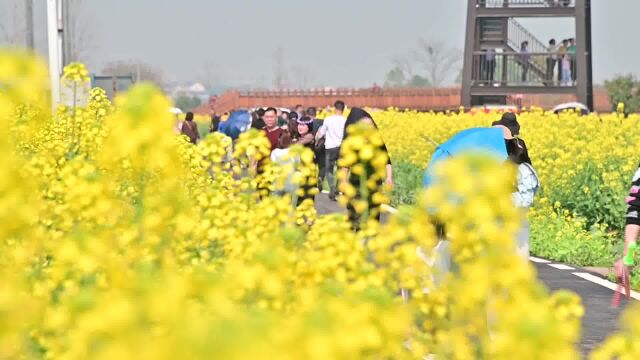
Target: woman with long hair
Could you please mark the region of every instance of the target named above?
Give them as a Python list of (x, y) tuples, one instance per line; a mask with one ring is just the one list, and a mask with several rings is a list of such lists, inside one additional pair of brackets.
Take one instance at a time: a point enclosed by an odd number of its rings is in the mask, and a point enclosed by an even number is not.
[[(301, 145), (305, 147), (313, 152), (315, 148), (315, 138), (312, 132), (313, 121), (310, 117), (304, 116), (297, 120), (296, 134), (292, 141), (292, 145)], [(298, 198), (298, 206), (305, 200), (309, 199), (314, 201), (314, 194), (312, 194), (312, 190), (314, 186), (308, 183), (309, 179), (305, 179), (305, 184), (303, 185), (304, 195)]]
[[(352, 200), (365, 200), (367, 204), (366, 213), (371, 217), (380, 221), (380, 204), (374, 203), (372, 194), (383, 191), (383, 180), (377, 182), (375, 189), (367, 189), (366, 193), (361, 192), (361, 176), (355, 174), (348, 168), (343, 168), (342, 170), (350, 185), (356, 189), (356, 197)], [(378, 129), (371, 115), (366, 111), (356, 107), (351, 109), (350, 113), (346, 120), (342, 145), (349, 139), (349, 128), (354, 125), (360, 123), (368, 124)], [(384, 183), (390, 188), (393, 186), (393, 178), (392, 165), (386, 146), (383, 142), (379, 150), (385, 153), (388, 159), (385, 169), (386, 174)], [(362, 214), (358, 213), (350, 201), (347, 207), (350, 222), (354, 230), (358, 230), (362, 221)], [(367, 163), (365, 167), (366, 174), (373, 174), (374, 169), (371, 163)], [(341, 157), (343, 156), (341, 151)]]
[(302, 145), (314, 151), (315, 142), (315, 138), (312, 132), (313, 120), (309, 117), (305, 116), (297, 120), (295, 136), (293, 142), (295, 144)]
[[(521, 140), (517, 138), (507, 140), (506, 146), (509, 158), (517, 167), (517, 174), (515, 191), (512, 195), (514, 204), (516, 208), (521, 209), (525, 212), (533, 205), (534, 197), (540, 188), (540, 181), (538, 176), (530, 161), (526, 148)], [(518, 253), (527, 261), (529, 256), (530, 230), (530, 225), (525, 215), (521, 228), (516, 236)]]

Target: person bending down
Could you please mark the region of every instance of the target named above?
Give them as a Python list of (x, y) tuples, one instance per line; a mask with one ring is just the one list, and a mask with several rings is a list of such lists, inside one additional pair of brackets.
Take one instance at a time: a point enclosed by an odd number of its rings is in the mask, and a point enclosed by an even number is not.
[[(640, 231), (640, 166), (633, 177), (629, 194), (626, 199), (626, 202), (628, 206), (626, 216), (624, 257), (630, 256), (630, 250), (637, 242)], [(624, 264), (623, 259), (619, 259), (614, 265), (617, 276), (622, 276), (625, 270), (628, 271), (628, 265)]]

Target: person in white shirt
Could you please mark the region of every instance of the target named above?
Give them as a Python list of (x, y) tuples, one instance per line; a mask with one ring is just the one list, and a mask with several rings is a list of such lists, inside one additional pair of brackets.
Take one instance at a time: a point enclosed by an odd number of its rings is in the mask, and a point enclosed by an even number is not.
[(325, 163), (325, 167), (326, 175), (330, 188), (329, 198), (335, 202), (338, 192), (336, 178), (334, 174), (336, 164), (339, 157), (340, 148), (343, 138), (346, 119), (343, 115), (345, 107), (345, 103), (339, 100), (334, 103), (335, 114), (330, 116), (325, 119), (323, 124), (316, 134), (316, 144), (320, 139), (324, 138), (324, 146), (326, 150)]

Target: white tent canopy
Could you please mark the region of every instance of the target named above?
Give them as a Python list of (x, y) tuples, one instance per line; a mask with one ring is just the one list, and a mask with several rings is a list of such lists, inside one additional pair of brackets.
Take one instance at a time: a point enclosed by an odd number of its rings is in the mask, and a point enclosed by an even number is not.
[(572, 109), (581, 111), (583, 114), (587, 114), (590, 112), (587, 106), (579, 102), (570, 102), (566, 103), (560, 104), (553, 108), (553, 113), (558, 113), (563, 111)]

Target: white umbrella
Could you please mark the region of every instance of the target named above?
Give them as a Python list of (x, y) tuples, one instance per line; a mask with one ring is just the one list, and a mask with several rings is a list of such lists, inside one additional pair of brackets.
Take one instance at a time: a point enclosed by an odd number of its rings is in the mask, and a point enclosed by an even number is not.
[(173, 108), (170, 108), (170, 112), (175, 115), (179, 115), (183, 113), (184, 112), (180, 109), (175, 107), (171, 107)]
[(585, 105), (581, 103), (577, 102), (567, 102), (569, 103), (564, 103), (557, 106), (553, 108), (553, 112), (556, 113), (562, 112), (562, 111), (571, 109), (578, 110), (583, 114), (587, 114), (590, 112), (589, 108)]

